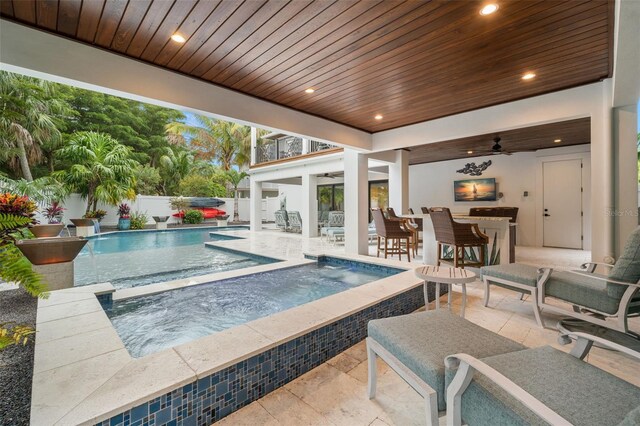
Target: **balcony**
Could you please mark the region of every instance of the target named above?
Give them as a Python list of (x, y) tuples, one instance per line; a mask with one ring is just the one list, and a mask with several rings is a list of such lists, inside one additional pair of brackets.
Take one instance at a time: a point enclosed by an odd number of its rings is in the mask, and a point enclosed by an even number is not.
[(331, 153), (343, 150), (336, 145), (328, 143), (306, 139), (281, 133), (272, 133), (263, 137), (256, 142), (255, 151), (255, 160), (252, 167), (257, 167), (278, 162), (285, 162), (299, 159), (306, 157)]

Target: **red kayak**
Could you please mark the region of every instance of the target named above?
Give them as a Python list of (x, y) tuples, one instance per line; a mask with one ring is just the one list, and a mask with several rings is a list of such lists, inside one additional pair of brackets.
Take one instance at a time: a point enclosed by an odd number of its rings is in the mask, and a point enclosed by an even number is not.
[[(199, 210), (203, 212), (205, 220), (206, 219), (211, 219), (217, 217), (217, 216), (226, 215), (226, 212), (222, 210), (215, 208), (209, 208), (205, 207), (203, 208), (199, 208), (195, 207), (197, 208), (190, 208), (193, 210)], [(173, 217), (176, 217), (183, 218), (184, 214), (184, 212), (182, 211), (177, 213), (173, 214)]]

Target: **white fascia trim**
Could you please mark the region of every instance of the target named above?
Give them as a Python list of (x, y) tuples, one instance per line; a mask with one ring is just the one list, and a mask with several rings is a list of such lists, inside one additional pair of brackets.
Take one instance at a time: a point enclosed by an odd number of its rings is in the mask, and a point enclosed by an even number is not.
[(602, 82), (592, 84), (485, 108), (373, 134), (372, 150), (375, 152), (408, 147), (478, 135), (491, 133), (567, 120), (588, 117), (602, 112)]
[(252, 180), (260, 182), (300, 177), (307, 174), (312, 175), (320, 175), (326, 173), (334, 173), (344, 171), (344, 153), (340, 153), (330, 154), (317, 158), (303, 160), (289, 163), (285, 163), (253, 169), (249, 172)]
[(272, 103), (209, 83), (104, 50), (1, 19), (0, 24), (0, 69), (23, 74), (87, 89), (158, 105), (291, 134), (297, 136), (364, 150), (370, 149), (372, 137), (370, 133)]

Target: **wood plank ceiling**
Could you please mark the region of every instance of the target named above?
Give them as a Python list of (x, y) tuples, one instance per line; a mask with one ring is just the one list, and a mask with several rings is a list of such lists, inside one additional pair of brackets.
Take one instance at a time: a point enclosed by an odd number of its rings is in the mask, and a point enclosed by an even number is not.
[(500, 144), (503, 150), (511, 153), (584, 144), (589, 144), (591, 139), (590, 130), (590, 118), (577, 119), (501, 132), (497, 134), (487, 134), (416, 146), (410, 148), (409, 161), (410, 165), (436, 162), (464, 158), (473, 158), (481, 156), (492, 155), (490, 151), (493, 145), (495, 137), (501, 137)]
[[(500, 9), (494, 14), (481, 16), (479, 11), (486, 1), (350, 0), (248, 0), (0, 0), (0, 12), (3, 17), (287, 106), (371, 132), (375, 132), (598, 81), (611, 75), (612, 65), (613, 0), (567, 1), (541, 0), (495, 0)], [(176, 33), (186, 37), (186, 43), (177, 43), (169, 38)], [(527, 72), (535, 72), (536, 78), (525, 82), (520, 77)], [(316, 90), (313, 94), (304, 93), (309, 87)]]

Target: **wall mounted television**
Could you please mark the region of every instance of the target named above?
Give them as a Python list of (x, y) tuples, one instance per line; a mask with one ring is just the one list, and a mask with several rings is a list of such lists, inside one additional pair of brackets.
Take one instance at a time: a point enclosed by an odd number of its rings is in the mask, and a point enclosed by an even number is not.
[(471, 179), (454, 181), (454, 198), (456, 202), (461, 201), (461, 202), (472, 201), (496, 201), (497, 197), (496, 182), (495, 178), (484, 178), (480, 179)]

